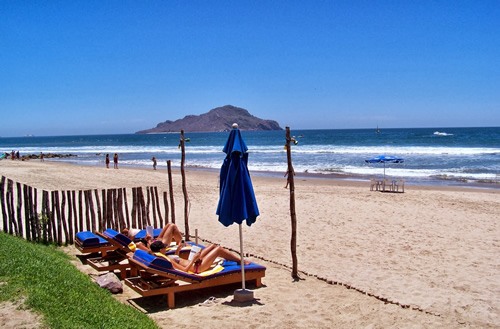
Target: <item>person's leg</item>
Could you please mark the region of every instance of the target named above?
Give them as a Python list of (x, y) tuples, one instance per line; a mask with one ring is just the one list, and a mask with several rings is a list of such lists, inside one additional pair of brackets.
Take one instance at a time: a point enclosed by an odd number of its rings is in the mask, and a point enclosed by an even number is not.
[(180, 244), (182, 241), (182, 236), (178, 228), (175, 224), (170, 224), (166, 229), (163, 236), (159, 237), (166, 246), (168, 247), (172, 241), (173, 240), (177, 243), (175, 244)]
[(159, 239), (161, 240), (165, 234), (168, 228), (168, 227), (172, 225), (171, 223), (167, 223), (162, 229), (162, 230), (159, 235), (158, 238)]
[[(241, 258), (238, 256), (220, 246), (216, 246), (210, 250), (204, 257), (202, 257), (200, 266), (198, 268), (198, 272), (202, 272), (208, 270), (211, 266), (217, 257), (221, 257), (227, 260), (238, 262), (241, 263)], [(245, 264), (247, 265), (251, 262), (245, 261)]]

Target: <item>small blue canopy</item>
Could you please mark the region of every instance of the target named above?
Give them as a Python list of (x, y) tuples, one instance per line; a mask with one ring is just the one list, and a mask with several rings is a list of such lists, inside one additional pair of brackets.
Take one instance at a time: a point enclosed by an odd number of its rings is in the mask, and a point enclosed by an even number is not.
[(239, 129), (236, 128), (231, 131), (223, 150), (226, 154), (220, 173), (220, 197), (216, 213), (219, 217), (219, 221), (225, 226), (229, 226), (234, 223), (241, 224), (245, 219), (248, 226), (255, 222), (259, 212), (249, 172), (247, 167), (248, 155), (247, 151), (248, 149), (242, 137)]
[(393, 156), (379, 155), (379, 156), (369, 159), (365, 160), (365, 162), (370, 163), (403, 163), (404, 161), (404, 159)]
[(404, 159), (393, 156), (381, 155), (378, 156), (370, 159), (365, 160), (365, 162), (370, 163), (383, 163), (384, 165), (384, 180), (385, 178), (385, 169), (386, 163), (403, 163), (404, 161)]

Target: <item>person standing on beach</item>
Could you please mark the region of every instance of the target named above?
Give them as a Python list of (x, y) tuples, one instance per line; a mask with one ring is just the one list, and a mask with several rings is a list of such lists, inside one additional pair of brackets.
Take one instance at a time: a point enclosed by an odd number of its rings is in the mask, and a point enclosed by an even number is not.
[(118, 154), (116, 153), (115, 152), (113, 160), (114, 162), (114, 169), (118, 169)]
[(152, 159), (153, 163), (153, 169), (156, 170), (157, 165), (157, 161), (155, 157), (153, 155)]
[(110, 169), (109, 168), (109, 162), (110, 164), (109, 154), (106, 154), (105, 160), (106, 168)]
[(43, 162), (44, 162), (44, 156), (43, 152), (40, 152), (40, 161)]

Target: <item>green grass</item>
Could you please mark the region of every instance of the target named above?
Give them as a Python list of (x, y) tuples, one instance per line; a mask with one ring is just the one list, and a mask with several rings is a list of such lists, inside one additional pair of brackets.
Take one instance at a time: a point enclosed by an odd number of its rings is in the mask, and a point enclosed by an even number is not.
[(144, 314), (130, 306), (120, 303), (106, 290), (101, 288), (86, 275), (74, 267), (70, 262), (69, 256), (52, 246), (31, 243), (19, 238), (0, 232), (0, 282), (6, 282), (0, 285), (0, 301), (17, 300), (24, 296), (26, 307), (43, 315), (44, 325), (49, 328), (136, 328), (158, 328), (154, 321)]

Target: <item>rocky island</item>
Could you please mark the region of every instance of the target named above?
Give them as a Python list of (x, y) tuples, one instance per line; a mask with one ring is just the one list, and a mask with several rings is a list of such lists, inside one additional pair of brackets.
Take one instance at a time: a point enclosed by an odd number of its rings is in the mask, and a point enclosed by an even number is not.
[(206, 113), (199, 115), (189, 115), (175, 121), (168, 120), (157, 125), (156, 127), (136, 132), (136, 134), (162, 133), (173, 132), (179, 132), (183, 130), (190, 132), (213, 132), (228, 131), (232, 128), (232, 124), (237, 122), (241, 130), (253, 131), (260, 130), (283, 130), (275, 120), (266, 120), (258, 118), (252, 115), (245, 109), (229, 105), (224, 106), (215, 108)]

